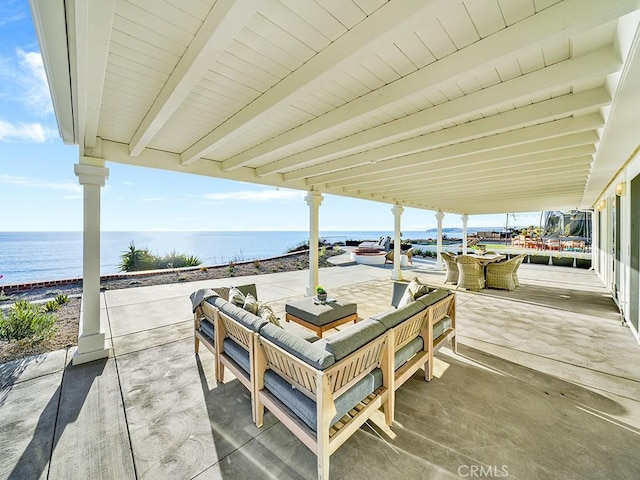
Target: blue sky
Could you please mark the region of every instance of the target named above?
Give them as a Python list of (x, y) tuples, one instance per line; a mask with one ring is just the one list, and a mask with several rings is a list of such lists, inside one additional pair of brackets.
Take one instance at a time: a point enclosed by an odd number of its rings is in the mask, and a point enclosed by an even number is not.
[[(73, 172), (73, 166), (78, 160), (78, 147), (64, 144), (59, 138), (39, 49), (32, 22), (27, 0), (1, 0), (0, 10), (0, 231), (82, 231), (82, 190)], [(110, 175), (102, 196), (102, 229), (106, 231), (172, 230), (306, 230), (308, 226), (308, 209), (304, 200), (305, 192), (271, 188), (250, 184), (108, 163)], [(393, 230), (393, 218), (390, 205), (329, 195), (325, 195), (320, 212), (320, 231)], [(436, 226), (435, 212), (406, 208), (402, 218), (402, 229), (406, 231), (423, 231)], [(505, 215), (470, 216), (468, 225), (472, 227), (501, 226), (505, 225)], [(538, 224), (539, 213), (516, 214), (516, 220), (510, 217), (510, 224), (525, 225)], [(462, 227), (459, 215), (445, 215), (444, 227)]]

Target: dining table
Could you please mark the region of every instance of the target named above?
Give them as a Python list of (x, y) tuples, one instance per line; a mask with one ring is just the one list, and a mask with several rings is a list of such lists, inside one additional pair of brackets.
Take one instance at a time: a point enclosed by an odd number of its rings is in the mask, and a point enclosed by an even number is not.
[(485, 254), (481, 255), (477, 254), (472, 254), (468, 255), (478, 260), (481, 265), (485, 267), (489, 264), (500, 261), (506, 258), (506, 256), (502, 254)]

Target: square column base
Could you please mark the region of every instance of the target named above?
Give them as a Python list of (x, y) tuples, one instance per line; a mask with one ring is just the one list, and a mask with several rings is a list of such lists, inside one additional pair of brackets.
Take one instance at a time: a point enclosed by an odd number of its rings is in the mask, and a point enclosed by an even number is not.
[(392, 280), (396, 280), (400, 281), (404, 280), (404, 278), (401, 270), (397, 271), (393, 271), (391, 277)]
[(77, 365), (104, 358), (108, 358), (110, 351), (105, 342), (105, 333), (100, 333), (86, 336), (80, 336), (78, 340), (78, 347), (72, 359), (72, 365)]

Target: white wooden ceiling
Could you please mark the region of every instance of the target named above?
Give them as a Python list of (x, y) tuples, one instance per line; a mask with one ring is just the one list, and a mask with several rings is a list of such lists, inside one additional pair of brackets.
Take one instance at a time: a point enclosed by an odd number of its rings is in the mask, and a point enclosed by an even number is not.
[(217, 0), (30, 0), (53, 97), (61, 135), (66, 142), (80, 145), (81, 155), (112, 161), (291, 188), (309, 190), (455, 213), (477, 214), (590, 207), (638, 145), (637, 128), (615, 136), (611, 126), (634, 122), (640, 105), (629, 105), (638, 84), (638, 0)]

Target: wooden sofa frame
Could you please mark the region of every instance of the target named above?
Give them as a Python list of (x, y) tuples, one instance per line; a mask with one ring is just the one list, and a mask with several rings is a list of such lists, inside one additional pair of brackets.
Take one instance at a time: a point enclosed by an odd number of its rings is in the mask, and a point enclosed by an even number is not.
[[(255, 346), (257, 334), (208, 302), (202, 302), (194, 314), (194, 342), (195, 354), (199, 353), (199, 344), (203, 343), (214, 355), (216, 381), (224, 384), (224, 373), (226, 366), (240, 382), (251, 393), (252, 419), (256, 422), (255, 380), (252, 378), (254, 370), (253, 366), (248, 373), (242, 368), (230, 357), (224, 352), (224, 338), (231, 338), (241, 347), (248, 351), (250, 367), (254, 365)], [(214, 344), (204, 335), (200, 331), (200, 323), (203, 317), (210, 321), (214, 326)], [(229, 288), (212, 289), (218, 292), (221, 298), (228, 301)]]
[[(268, 409), (317, 456), (318, 479), (329, 479), (329, 457), (374, 414), (382, 406), (385, 413), (385, 422), (390, 426), (393, 422), (392, 393), (393, 371), (393, 355), (388, 333), (385, 333), (324, 370), (317, 369), (289, 353), (263, 337), (258, 335), (256, 361), (256, 424), (262, 427), (264, 407)], [(275, 396), (265, 389), (264, 376), (269, 368), (316, 402), (317, 408), (317, 423), (315, 432), (304, 423)], [(331, 422), (336, 413), (335, 400), (375, 368), (381, 368), (383, 377), (382, 385), (352, 409), (331, 427)]]
[[(196, 354), (201, 342), (215, 355), (216, 381), (223, 381), (226, 366), (251, 393), (252, 417), (258, 427), (262, 426), (265, 406), (317, 456), (318, 479), (329, 479), (329, 457), (380, 408), (384, 410), (386, 423), (391, 426), (394, 419), (395, 391), (419, 369), (424, 366), (426, 382), (433, 378), (433, 354), (440, 346), (451, 339), (453, 352), (457, 351), (455, 336), (455, 292), (449, 295), (422, 310), (324, 370), (320, 370), (289, 353), (264, 337), (242, 325), (208, 302), (202, 302), (195, 312), (194, 321), (195, 333), (194, 337)], [(315, 432), (274, 395), (265, 388), (264, 376), (269, 368), (315, 402), (317, 407), (317, 423)], [(376, 368), (382, 369), (383, 384), (332, 426), (331, 421), (336, 414), (335, 399)], [(224, 340), (228, 336), (249, 353), (250, 373), (246, 372), (224, 352)], [(422, 336), (424, 347), (394, 372), (394, 354), (418, 336)], [(203, 316), (214, 324), (215, 344), (199, 331)], [(436, 339), (433, 334), (433, 326), (447, 316), (451, 317), (451, 326)]]
[[(451, 340), (453, 352), (457, 354), (455, 308), (455, 293), (451, 292), (449, 295), (431, 305), (427, 306), (425, 310), (417, 313), (400, 324), (389, 330), (392, 340), (394, 353), (403, 347), (418, 336), (423, 338), (424, 347), (396, 371), (394, 377), (394, 390), (398, 388), (403, 384), (419, 369), (424, 366), (425, 376), (425, 381), (431, 381), (433, 377), (433, 355), (447, 340)], [(451, 317), (451, 326), (437, 338), (434, 338), (433, 329), (436, 324), (446, 316)], [(392, 305), (397, 306), (407, 284), (403, 282), (395, 282), (392, 298)]]

